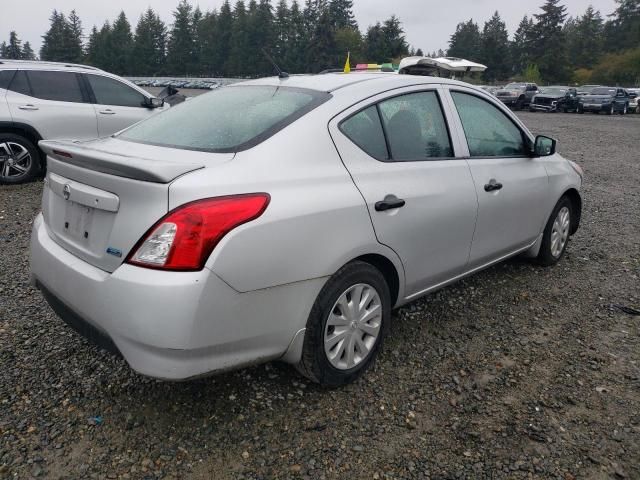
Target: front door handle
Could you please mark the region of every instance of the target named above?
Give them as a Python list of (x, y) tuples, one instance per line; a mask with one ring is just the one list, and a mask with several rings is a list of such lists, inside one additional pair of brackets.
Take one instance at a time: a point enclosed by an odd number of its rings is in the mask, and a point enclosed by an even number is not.
[(99, 111), (100, 114), (107, 115), (115, 115), (116, 113), (116, 112), (110, 109), (107, 109)]
[(24, 110), (39, 110), (39, 108), (31, 104), (26, 104), (28, 105), (22, 105), (18, 107), (19, 109)]
[(484, 189), (487, 192), (491, 192), (501, 190), (503, 187), (503, 185), (495, 180), (496, 179), (491, 179), (488, 184), (485, 184)]
[(384, 197), (384, 201), (380, 201), (375, 204), (375, 210), (379, 212), (396, 209), (402, 208), (406, 204), (405, 200), (397, 198), (394, 194), (390, 194)]

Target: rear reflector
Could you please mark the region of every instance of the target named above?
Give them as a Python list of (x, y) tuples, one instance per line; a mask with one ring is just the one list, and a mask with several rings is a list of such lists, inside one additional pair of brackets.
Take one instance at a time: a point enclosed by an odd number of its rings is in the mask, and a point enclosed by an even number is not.
[(270, 203), (270, 197), (266, 192), (204, 199), (183, 205), (170, 212), (152, 227), (136, 245), (127, 259), (127, 263), (148, 268), (177, 271), (195, 271), (202, 270), (213, 249), (228, 232), (241, 225), (260, 217)]
[(70, 153), (58, 150), (53, 150), (52, 153), (59, 156), (67, 158), (72, 158), (72, 156)]

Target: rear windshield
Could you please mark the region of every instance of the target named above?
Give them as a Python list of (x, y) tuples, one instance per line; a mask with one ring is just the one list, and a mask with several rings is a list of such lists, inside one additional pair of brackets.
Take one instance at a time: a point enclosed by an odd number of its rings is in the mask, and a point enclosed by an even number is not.
[(604, 88), (594, 88), (591, 92), (592, 95), (615, 95), (616, 93), (616, 89)]
[(135, 125), (118, 136), (122, 139), (142, 143), (183, 149), (224, 153), (245, 150), (262, 142), (330, 98), (328, 93), (304, 89), (274, 86), (229, 86), (201, 95)]

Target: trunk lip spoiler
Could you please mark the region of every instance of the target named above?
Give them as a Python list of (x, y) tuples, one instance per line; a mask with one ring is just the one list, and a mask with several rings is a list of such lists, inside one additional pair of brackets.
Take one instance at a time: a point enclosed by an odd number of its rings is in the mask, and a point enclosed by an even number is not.
[[(170, 183), (180, 176), (204, 168), (204, 162), (174, 162), (122, 155), (94, 148), (70, 141), (42, 140), (38, 144), (46, 155), (60, 162), (106, 174), (141, 181), (166, 184)], [(62, 155), (65, 153), (71, 156)]]

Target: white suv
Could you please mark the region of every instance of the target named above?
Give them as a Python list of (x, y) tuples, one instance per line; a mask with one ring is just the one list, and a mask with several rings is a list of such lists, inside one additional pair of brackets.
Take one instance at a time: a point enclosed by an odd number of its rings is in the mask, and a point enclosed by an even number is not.
[(163, 101), (154, 97), (139, 87), (119, 77), (90, 66), (49, 62), (8, 60), (0, 59), (0, 184), (14, 184), (30, 180), (45, 167), (45, 157), (36, 146), (41, 139), (60, 139), (83, 140), (107, 136), (125, 128), (165, 108)]

